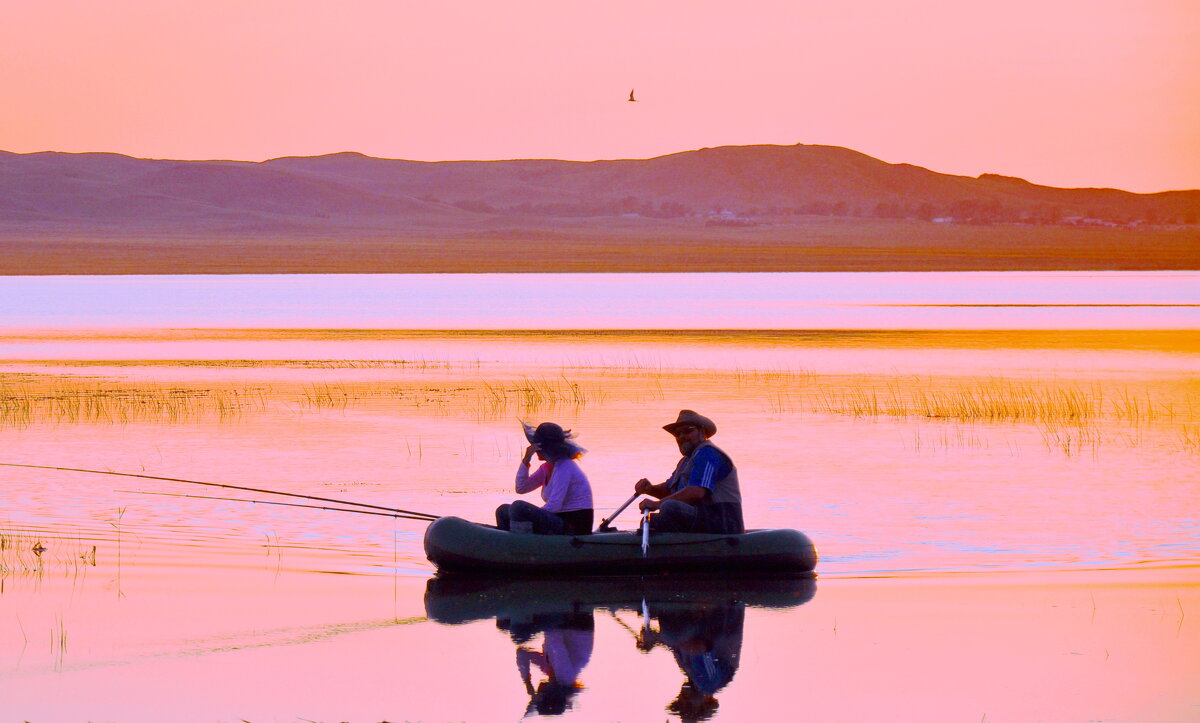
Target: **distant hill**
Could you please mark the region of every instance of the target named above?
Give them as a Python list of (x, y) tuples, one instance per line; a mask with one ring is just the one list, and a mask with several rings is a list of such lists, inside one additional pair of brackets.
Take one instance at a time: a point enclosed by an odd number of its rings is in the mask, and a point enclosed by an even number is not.
[(733, 217), (750, 220), (801, 215), (933, 219), (970, 223), (1032, 223), (1195, 224), (1200, 222), (1200, 190), (1139, 194), (1112, 189), (1063, 189), (1036, 185), (1017, 178), (986, 174), (977, 178), (943, 174), (907, 164), (891, 164), (845, 148), (813, 145), (724, 147), (685, 152), (650, 159), (583, 162), (539, 160), (419, 162), (373, 158), (354, 153), (282, 158), (261, 162), (143, 160), (112, 154), (0, 153), (0, 224), (9, 230), (44, 228), (81, 231), (118, 226), (187, 228), (193, 230), (386, 229), (410, 224), (423, 229), (477, 224), (486, 216), (704, 218)]
[(571, 161), (537, 160), (422, 162), (373, 158), (355, 153), (281, 158), (263, 162), (150, 160), (105, 153), (0, 153), (0, 240), (25, 245), (22, 258), (34, 258), (37, 242), (120, 238), (126, 240), (303, 239), (344, 243), (349, 239), (488, 239), (501, 241), (590, 239), (598, 254), (605, 239), (663, 238), (681, 244), (693, 237), (719, 249), (726, 240), (712, 229), (757, 229), (754, 237), (770, 241), (772, 227), (792, 243), (821, 238), (803, 235), (818, 220), (867, 223), (885, 246), (959, 226), (1134, 228), (1193, 232), (1200, 221), (1200, 190), (1139, 194), (1113, 189), (1065, 189), (1037, 185), (1018, 178), (987, 174), (975, 178), (944, 174), (908, 164), (891, 164), (845, 148), (815, 145), (759, 146), (707, 148), (642, 160)]

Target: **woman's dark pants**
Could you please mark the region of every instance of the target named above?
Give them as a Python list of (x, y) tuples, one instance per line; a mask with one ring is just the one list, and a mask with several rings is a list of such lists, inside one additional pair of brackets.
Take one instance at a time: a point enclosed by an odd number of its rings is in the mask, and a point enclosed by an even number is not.
[(564, 533), (565, 524), (562, 518), (555, 514), (544, 510), (523, 500), (517, 500), (511, 503), (499, 506), (496, 511), (496, 521), (498, 529), (535, 534), (548, 534), (555, 535)]

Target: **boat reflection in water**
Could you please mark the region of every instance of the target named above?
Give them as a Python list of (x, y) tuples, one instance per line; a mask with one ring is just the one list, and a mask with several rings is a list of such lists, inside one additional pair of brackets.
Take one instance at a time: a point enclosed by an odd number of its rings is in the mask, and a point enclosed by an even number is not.
[[(531, 700), (525, 714), (556, 715), (566, 712), (581, 689), (580, 675), (593, 657), (596, 612), (609, 615), (629, 632), (634, 649), (646, 653), (660, 646), (670, 651), (684, 676), (681, 688), (666, 708), (686, 722), (710, 719), (717, 710), (716, 694), (734, 678), (740, 661), (746, 607), (785, 608), (798, 606), (813, 598), (817, 584), (811, 577), (773, 577), (723, 578), (684, 576), (585, 578), (506, 578), (441, 573), (428, 581), (425, 598), (427, 617), (442, 624), (457, 625), (492, 619), (517, 645), (517, 667)], [(643, 618), (637, 630), (616, 616), (619, 611), (634, 611)], [(531, 643), (541, 634), (541, 649)], [(534, 685), (535, 671), (542, 680)]]

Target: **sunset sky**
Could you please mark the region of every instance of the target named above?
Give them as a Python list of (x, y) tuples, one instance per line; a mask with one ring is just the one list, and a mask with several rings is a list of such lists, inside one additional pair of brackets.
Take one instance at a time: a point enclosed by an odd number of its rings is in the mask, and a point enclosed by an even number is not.
[[(858, 2), (654, 0), (461, 2), (270, 0), (0, 0), (0, 150), (108, 151), (154, 158), (257, 160), (351, 150), (382, 157), (424, 160), (532, 158), (595, 159), (648, 157), (709, 146), (807, 143), (845, 146), (894, 163), (907, 162), (954, 174), (1004, 173), (1055, 186), (1112, 186), (1143, 192), (1200, 187), (1200, 3), (1195, 0), (1015, 0), (985, 3), (956, 0), (866, 0)], [(640, 102), (624, 101), (634, 87)]]

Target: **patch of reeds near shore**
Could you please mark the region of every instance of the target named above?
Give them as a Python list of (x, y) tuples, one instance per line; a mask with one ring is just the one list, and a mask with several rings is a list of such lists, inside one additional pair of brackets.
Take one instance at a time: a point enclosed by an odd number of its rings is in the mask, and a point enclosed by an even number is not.
[(996, 379), (966, 384), (938, 384), (931, 380), (916, 380), (903, 386), (894, 383), (881, 386), (866, 380), (821, 381), (806, 389), (776, 391), (765, 400), (769, 410), (777, 413), (804, 412), (862, 417), (916, 417), (964, 422), (999, 422), (1045, 424), (1085, 424), (1100, 421), (1117, 421), (1132, 425), (1195, 420), (1200, 409), (1200, 396), (1193, 394), (1183, 397), (1157, 398), (1145, 389), (1135, 392), (1128, 387), (1106, 388), (1099, 385), (1085, 386), (1051, 382), (1044, 384)]
[(16, 380), (0, 378), (0, 426), (23, 427), (40, 422), (79, 423), (189, 422), (210, 419), (233, 421), (248, 411), (262, 410), (266, 405), (264, 390), (251, 388), (231, 389), (140, 384), (133, 385), (110, 381), (93, 381), (59, 377), (26, 377)]
[(732, 376), (735, 383), (755, 385), (760, 384), (795, 387), (816, 384), (820, 377), (813, 371), (802, 369), (778, 368), (754, 369), (739, 369), (733, 369)]
[(304, 386), (301, 392), (300, 401), (309, 407), (318, 408), (344, 409), (349, 405), (351, 397), (346, 387), (338, 385), (324, 384)]
[[(456, 415), (477, 420), (485, 420), (565, 409), (577, 410), (592, 404), (602, 403), (611, 396), (603, 385), (582, 383), (563, 376), (556, 378), (540, 378), (524, 377), (506, 380), (491, 380), (456, 377), (444, 384), (410, 383), (393, 381), (364, 383), (326, 383), (306, 385), (292, 392), (276, 388), (274, 399), (285, 405), (295, 405), (303, 409), (345, 409), (353, 407), (375, 407), (393, 411), (429, 414), (440, 416)], [(654, 393), (661, 393), (661, 388), (655, 387)]]
[[(709, 399), (775, 415), (827, 415), (864, 419), (916, 420), (923, 424), (1024, 425), (1040, 434), (1046, 448), (1075, 456), (1103, 444), (1141, 445), (1145, 430), (1160, 442), (1169, 436), (1169, 447), (1200, 454), (1200, 385), (1187, 377), (1141, 381), (962, 377), (864, 374), (824, 374), (789, 368), (705, 369), (615, 365), (601, 368), (564, 368), (560, 374), (541, 377), (516, 374), (511, 366), (481, 374), (480, 368), (398, 369), (396, 373), (323, 373), (318, 369), (273, 377), (270, 386), (249, 387), (212, 381), (213, 374), (168, 384), (141, 379), (86, 377), (62, 374), (0, 373), (0, 428), (45, 423), (231, 423), (251, 414), (328, 414), (357, 409), (389, 415), (454, 417), (477, 421), (537, 417), (552, 413), (575, 414), (586, 408), (655, 404), (672, 397), (702, 406)], [(923, 437), (913, 437), (915, 450), (956, 447), (983, 448), (989, 441), (974, 434), (945, 434), (930, 428)]]
[[(360, 406), (376, 406), (395, 411), (460, 416), (481, 420), (535, 414), (554, 410), (577, 409), (606, 400), (610, 394), (602, 384), (586, 384), (563, 376), (546, 378), (525, 377), (503, 380), (488, 380), (456, 374), (440, 385), (408, 380), (280, 384), (269, 387), (229, 387), (175, 384), (130, 383), (122, 380), (81, 379), (54, 375), (0, 375), (0, 427), (23, 427), (38, 423), (175, 423), (239, 421), (244, 414), (277, 410), (340, 410)], [(661, 386), (655, 381), (643, 395), (661, 395)]]
[(10, 577), (42, 577), (51, 571), (71, 576), (80, 574), (85, 567), (96, 567), (97, 546), (87, 541), (59, 538), (47, 538), (21, 530), (0, 529), (0, 580)]
[[(494, 380), (456, 378), (453, 383), (442, 384), (382, 383), (326, 383), (302, 386), (294, 395), (294, 400), (304, 409), (344, 409), (357, 406), (380, 406), (390, 410), (439, 415), (458, 415), (477, 420), (485, 420), (565, 409), (578, 409), (607, 399), (607, 394), (600, 386), (588, 386), (564, 377), (556, 378), (537, 378), (525, 377), (509, 380)], [(285, 392), (275, 394), (279, 400), (286, 403), (293, 395)]]
[[(1075, 383), (1057, 380), (1034, 381), (1002, 379), (941, 379), (912, 377), (902, 380), (865, 376), (828, 376), (775, 390), (762, 396), (767, 411), (773, 414), (811, 414), (843, 416), (858, 419), (909, 419), (931, 424), (942, 422), (958, 425), (1023, 424), (1035, 429), (1047, 450), (1072, 457), (1096, 453), (1106, 445), (1140, 446), (1151, 440), (1187, 454), (1200, 454), (1200, 392), (1194, 384), (1156, 384)], [(918, 430), (909, 446), (916, 451), (951, 447), (974, 448), (981, 446), (976, 437), (929, 430), (923, 438)]]
[(523, 377), (507, 380), (463, 379), (457, 384), (437, 386), (427, 385), (391, 385), (382, 396), (389, 405), (441, 415), (459, 415), (481, 421), (513, 416), (523, 416), (558, 410), (579, 410), (589, 405), (604, 403), (610, 395), (602, 385), (587, 385), (563, 376), (555, 378), (541, 378)]
[(951, 390), (913, 389), (902, 390), (895, 387), (884, 391), (856, 389), (835, 391), (825, 390), (815, 401), (815, 412), (868, 416), (920, 417), (968, 422), (1086, 422), (1100, 415), (1100, 398), (1079, 389), (1051, 389), (997, 382), (984, 386)]
[(590, 404), (603, 402), (607, 396), (601, 388), (588, 388), (563, 376), (556, 379), (539, 379), (525, 378), (507, 383), (491, 383), (484, 381), (481, 388), (474, 395), (470, 405), (472, 413), (478, 418), (493, 419), (513, 414), (520, 416), (567, 408), (578, 410)]
[(1180, 429), (1180, 435), (1182, 446), (1185, 450), (1193, 453), (1200, 454), (1200, 424), (1183, 424)]

